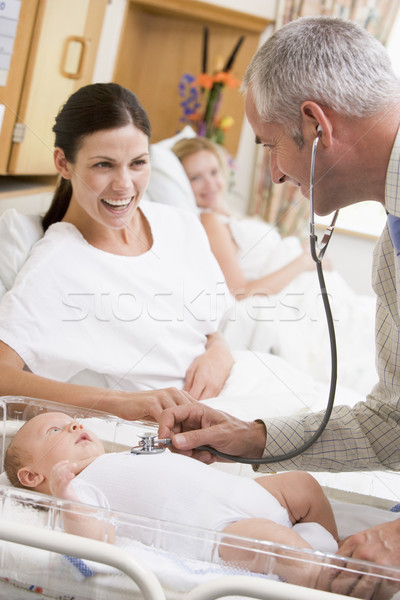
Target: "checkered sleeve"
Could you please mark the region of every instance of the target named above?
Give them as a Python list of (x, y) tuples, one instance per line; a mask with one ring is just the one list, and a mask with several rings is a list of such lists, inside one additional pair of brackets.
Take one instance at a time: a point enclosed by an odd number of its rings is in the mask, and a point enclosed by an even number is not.
[[(393, 426), (393, 417), (387, 409), (387, 405), (371, 398), (365, 402), (359, 403), (352, 408), (345, 406), (335, 407), (326, 428), (320, 438), (306, 451), (293, 459), (281, 462), (276, 462), (260, 467), (259, 471), (272, 471), (298, 469), (313, 471), (332, 471), (377, 470), (387, 468), (399, 469), (400, 429), (397, 425)], [(287, 418), (276, 418), (264, 421), (267, 429), (267, 445), (263, 457), (278, 456), (295, 450), (308, 441), (317, 430), (325, 412), (320, 412)], [(395, 418), (400, 415), (396, 411)]]

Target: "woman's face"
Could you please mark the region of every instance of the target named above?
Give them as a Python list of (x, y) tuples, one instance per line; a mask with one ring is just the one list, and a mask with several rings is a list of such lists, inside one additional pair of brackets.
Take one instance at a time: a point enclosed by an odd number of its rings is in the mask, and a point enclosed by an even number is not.
[(182, 164), (188, 176), (193, 190), (197, 205), (201, 208), (215, 209), (222, 206), (226, 190), (226, 180), (219, 161), (216, 155), (212, 152), (208, 150), (202, 150), (183, 158)]
[(55, 148), (55, 163), (62, 176), (71, 181), (73, 191), (70, 206), (75, 218), (84, 222), (87, 218), (109, 228), (118, 229), (126, 227), (130, 222), (148, 184), (150, 174), (149, 143), (147, 135), (130, 123), (129, 125), (119, 128), (99, 131), (84, 137), (74, 163), (67, 162), (61, 149)]

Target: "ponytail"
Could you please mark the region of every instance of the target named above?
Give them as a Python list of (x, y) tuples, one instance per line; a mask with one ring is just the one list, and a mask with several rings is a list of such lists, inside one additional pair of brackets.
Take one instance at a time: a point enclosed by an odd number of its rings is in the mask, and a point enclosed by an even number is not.
[(61, 221), (66, 214), (72, 194), (72, 188), (70, 180), (65, 179), (61, 177), (58, 182), (56, 190), (55, 190), (51, 204), (48, 210), (41, 221), (45, 232), (53, 223)]

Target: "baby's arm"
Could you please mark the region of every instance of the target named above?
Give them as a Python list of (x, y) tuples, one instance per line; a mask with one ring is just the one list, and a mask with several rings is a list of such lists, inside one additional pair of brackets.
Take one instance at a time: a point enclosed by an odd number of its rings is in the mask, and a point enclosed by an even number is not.
[[(68, 504), (63, 511), (62, 515), (65, 532), (98, 540), (114, 543), (115, 539), (115, 529), (109, 522), (107, 523), (91, 515), (92, 509), (86, 508), (82, 505), (79, 507), (71, 507), (70, 511)], [(63, 460), (55, 464), (51, 472), (49, 480), (49, 486), (51, 494), (59, 498), (73, 502), (81, 502), (73, 487), (70, 485), (75, 476), (75, 473), (80, 471), (77, 463), (72, 463), (67, 460)]]
[(49, 487), (52, 495), (59, 498), (79, 502), (79, 499), (72, 486), (70, 486), (70, 482), (75, 478), (76, 463), (71, 463), (67, 460), (62, 460), (54, 465), (51, 471), (49, 481)]

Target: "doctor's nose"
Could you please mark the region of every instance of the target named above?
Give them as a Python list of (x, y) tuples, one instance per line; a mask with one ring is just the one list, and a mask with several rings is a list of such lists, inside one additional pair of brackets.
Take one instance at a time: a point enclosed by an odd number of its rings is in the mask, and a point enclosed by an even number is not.
[(280, 170), (277, 164), (276, 158), (273, 153), (271, 153), (270, 158), (270, 167), (271, 177), (272, 179), (275, 184), (280, 184), (285, 182), (286, 181), (286, 177), (284, 173)]

